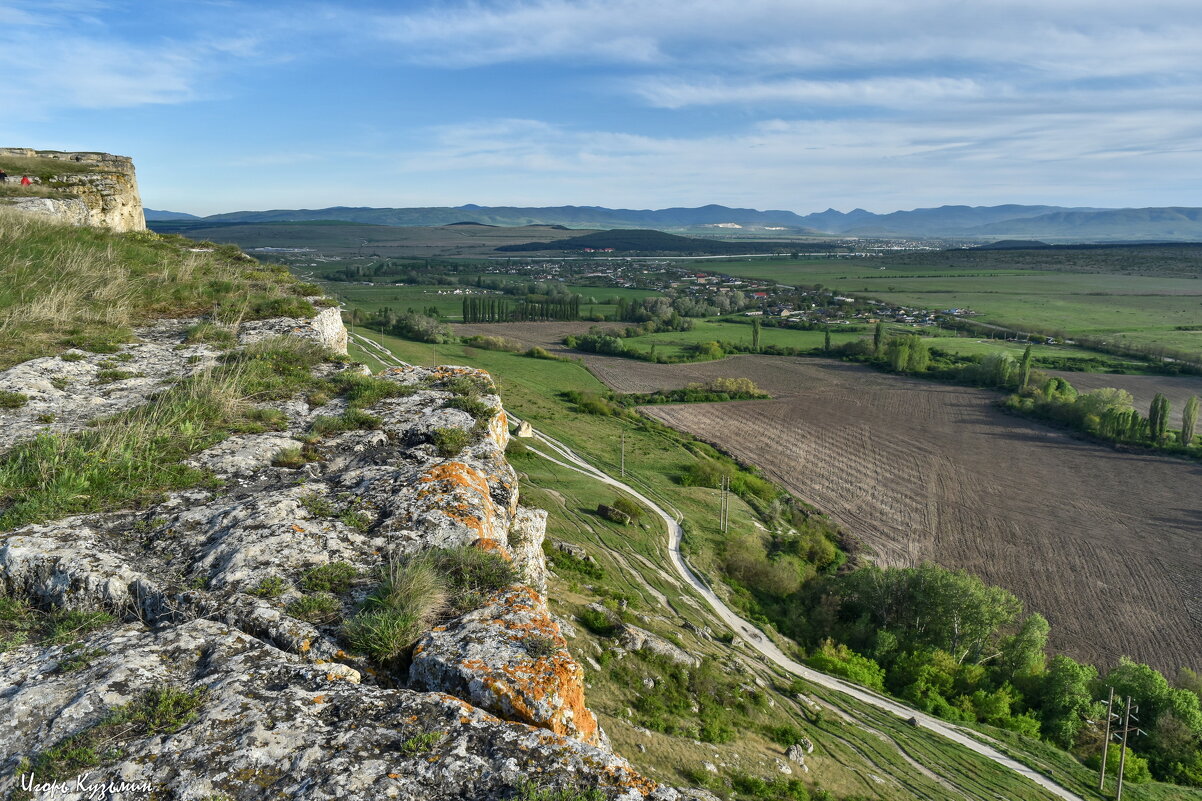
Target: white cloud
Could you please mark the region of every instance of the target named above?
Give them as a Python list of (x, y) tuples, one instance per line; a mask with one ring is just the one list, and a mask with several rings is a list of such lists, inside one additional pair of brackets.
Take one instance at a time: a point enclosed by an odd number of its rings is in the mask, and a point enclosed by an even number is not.
[(535, 205), (575, 202), (644, 207), (707, 202), (803, 210), (863, 206), (879, 211), (946, 203), (1044, 202), (1071, 205), (1189, 204), (1197, 200), (1189, 177), (1202, 169), (1198, 133), (1202, 126), (1202, 106), (1169, 121), (1149, 112), (1062, 114), (1053, 110), (1012, 120), (874, 120), (764, 121), (732, 136), (656, 137), (558, 128), (537, 122), (507, 120), (444, 128), (431, 132), (432, 146), (399, 161), (399, 170), (420, 187), (438, 187), (420, 203), (527, 203)]
[(906, 78), (878, 77), (860, 80), (829, 80), (825, 81), (798, 79), (737, 82), (714, 79), (695, 81), (680, 78), (660, 77), (636, 81), (634, 90), (652, 105), (672, 109), (695, 105), (710, 105), (731, 103), (754, 104), (791, 103), (828, 106), (860, 106), (867, 105), (891, 108), (909, 108), (930, 102), (982, 97), (986, 90), (978, 81), (966, 78)]

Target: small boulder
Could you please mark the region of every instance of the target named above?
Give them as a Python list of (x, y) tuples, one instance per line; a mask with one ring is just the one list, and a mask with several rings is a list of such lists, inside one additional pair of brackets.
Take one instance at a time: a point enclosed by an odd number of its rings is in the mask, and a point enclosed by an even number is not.
[(645, 651), (659, 655), (679, 664), (694, 667), (700, 665), (700, 659), (688, 653), (681, 648), (646, 630), (629, 624), (625, 624), (618, 636), (619, 643), (629, 651)]

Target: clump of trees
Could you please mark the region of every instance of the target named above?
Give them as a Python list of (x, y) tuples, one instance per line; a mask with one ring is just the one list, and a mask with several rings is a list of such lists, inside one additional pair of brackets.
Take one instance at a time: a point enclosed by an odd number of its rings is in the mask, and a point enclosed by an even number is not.
[(1183, 410), (1181, 430), (1175, 432), (1170, 429), (1171, 403), (1162, 393), (1157, 393), (1151, 402), (1146, 418), (1135, 408), (1132, 396), (1124, 390), (1107, 387), (1080, 394), (1066, 379), (1051, 376), (1040, 385), (1021, 388), (1005, 401), (1008, 409), (1066, 424), (1108, 441), (1180, 450), (1190, 452), (1195, 441), (1199, 403), (1197, 396), (1191, 396)]
[(431, 308), (421, 312), (409, 309), (402, 313), (398, 313), (388, 306), (372, 313), (365, 318), (361, 317), (357, 322), (384, 333), (418, 341), (440, 344), (454, 341), (455, 338), (449, 327), (438, 318), (436, 309)]
[(864, 567), (850, 572), (833, 571), (812, 555), (800, 556), (770, 538), (746, 535), (731, 543), (723, 564), (729, 580), (754, 616), (769, 620), (808, 649), (811, 666), (879, 690), (886, 690), (927, 712), (949, 720), (983, 723), (1038, 737), (1087, 759), (1100, 753), (1105, 697), (1112, 686), (1117, 697), (1131, 696), (1140, 707), (1141, 726), (1149, 735), (1131, 743), (1127, 775), (1133, 782), (1153, 778), (1202, 787), (1202, 677), (1184, 668), (1174, 682), (1150, 666), (1123, 659), (1106, 673), (1064, 655), (1048, 656), (1049, 622), (1037, 613), (1027, 614), (1015, 595), (962, 571), (953, 571), (929, 564), (911, 568)]

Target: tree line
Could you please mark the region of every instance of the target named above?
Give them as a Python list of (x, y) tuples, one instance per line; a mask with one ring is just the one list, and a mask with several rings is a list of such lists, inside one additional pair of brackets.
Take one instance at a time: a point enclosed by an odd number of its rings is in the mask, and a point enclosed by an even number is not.
[(462, 315), (464, 323), (485, 323), (539, 321), (574, 321), (580, 319), (581, 296), (576, 294), (529, 298), (513, 302), (495, 296), (464, 296), (462, 304)]

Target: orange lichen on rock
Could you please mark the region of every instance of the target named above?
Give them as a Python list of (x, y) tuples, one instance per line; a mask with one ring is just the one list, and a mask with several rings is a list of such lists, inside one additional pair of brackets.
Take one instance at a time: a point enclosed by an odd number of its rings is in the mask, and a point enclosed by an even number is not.
[[(417, 684), (434, 689), (439, 687), (460, 692), (475, 704), (510, 720), (529, 724), (597, 746), (602, 736), (595, 717), (585, 704), (583, 668), (571, 657), (558, 627), (538, 593), (529, 587), (516, 586), (496, 592), (486, 607), (463, 617), (446, 632), (431, 632), (422, 641), (423, 650), (415, 656), (409, 677)], [(531, 657), (524, 643), (531, 637), (552, 638), (559, 652), (549, 656)]]

